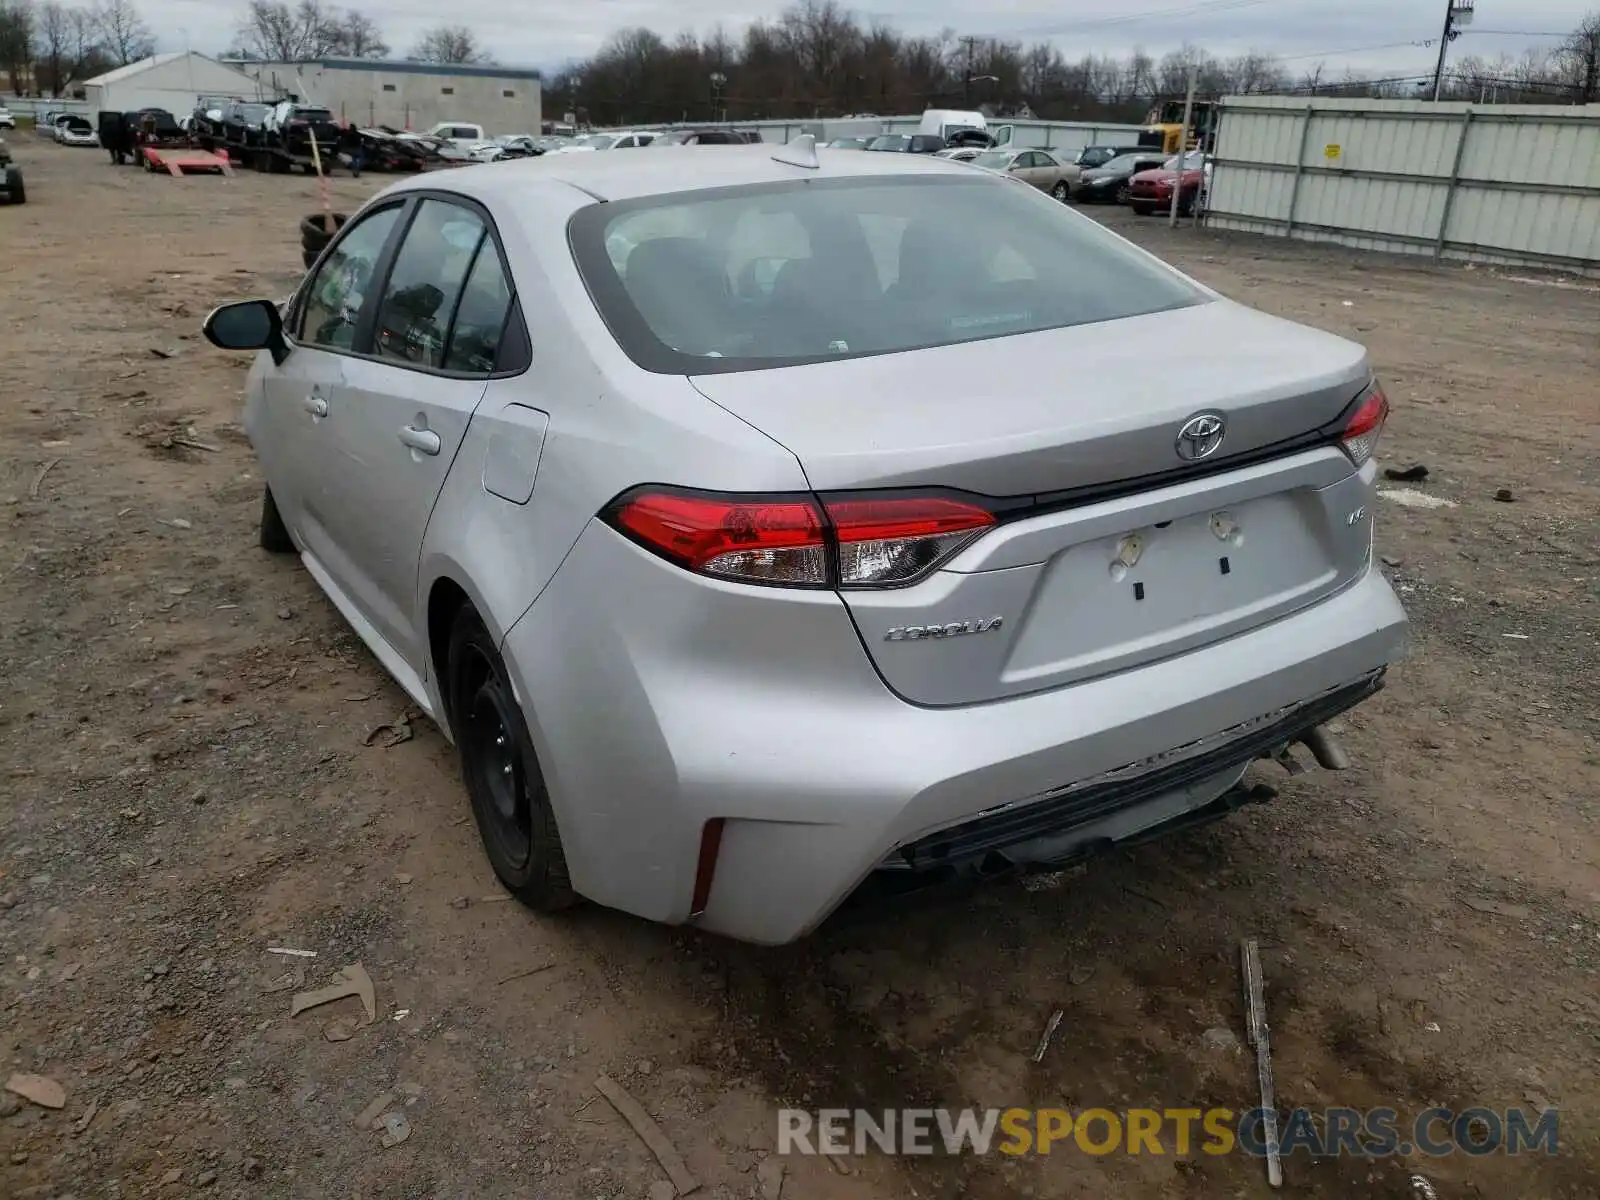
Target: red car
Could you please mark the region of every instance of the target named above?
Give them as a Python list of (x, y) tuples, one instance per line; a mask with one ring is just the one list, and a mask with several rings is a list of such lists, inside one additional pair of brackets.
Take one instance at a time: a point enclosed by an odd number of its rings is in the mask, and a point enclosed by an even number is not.
[[(1174, 181), (1180, 179), (1179, 156), (1174, 156), (1160, 169), (1144, 171), (1132, 176), (1129, 187), (1129, 206), (1140, 215), (1170, 211), (1172, 200)], [(1209, 166), (1203, 151), (1195, 150), (1183, 155), (1179, 200), (1179, 213), (1187, 215), (1193, 212), (1209, 174)]]

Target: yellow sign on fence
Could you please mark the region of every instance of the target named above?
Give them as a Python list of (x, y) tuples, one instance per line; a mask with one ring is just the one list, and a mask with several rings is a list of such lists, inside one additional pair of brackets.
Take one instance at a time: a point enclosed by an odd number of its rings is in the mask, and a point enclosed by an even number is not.
[(1325, 158), (1331, 162), (1339, 159), (1342, 155), (1342, 147), (1338, 144), (1332, 143), (1325, 145), (1324, 152)]

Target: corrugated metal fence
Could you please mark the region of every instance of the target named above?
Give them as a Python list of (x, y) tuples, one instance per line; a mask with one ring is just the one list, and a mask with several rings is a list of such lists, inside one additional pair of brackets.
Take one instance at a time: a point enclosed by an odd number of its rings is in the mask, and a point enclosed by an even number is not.
[(1600, 273), (1600, 106), (1475, 106), (1470, 104), (1277, 97), (1231, 97), (1224, 100), (1206, 219), (1210, 226), (1450, 259), (1555, 266), (1585, 273)]

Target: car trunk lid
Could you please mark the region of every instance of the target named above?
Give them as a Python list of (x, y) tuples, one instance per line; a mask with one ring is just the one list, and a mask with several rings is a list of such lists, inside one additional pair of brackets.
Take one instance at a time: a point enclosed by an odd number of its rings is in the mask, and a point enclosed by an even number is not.
[[(1371, 379), (1365, 352), (1352, 343), (1218, 300), (1175, 312), (997, 340), (777, 370), (694, 377), (703, 394), (791, 449), (819, 493), (891, 488), (941, 488), (1001, 499), (1002, 523), (912, 587), (842, 591), (868, 651), (888, 684), (908, 700), (933, 706), (976, 703), (1058, 686), (1145, 663), (1257, 627), (1342, 589), (1366, 568), (1370, 544), (1370, 480), (1319, 432), (1334, 426)], [(1198, 464), (1179, 456), (1179, 429), (1202, 413), (1224, 423), (1222, 445)]]

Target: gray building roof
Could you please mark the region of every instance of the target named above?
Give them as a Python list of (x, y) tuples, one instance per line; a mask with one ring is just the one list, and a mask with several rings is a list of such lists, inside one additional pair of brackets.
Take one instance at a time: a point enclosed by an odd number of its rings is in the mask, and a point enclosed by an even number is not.
[(253, 65), (288, 66), (317, 66), (327, 70), (339, 70), (396, 73), (409, 73), (439, 76), (474, 77), (494, 79), (540, 80), (543, 74), (537, 69), (480, 64), (461, 64), (350, 58), (320, 58), (287, 63), (258, 63), (253, 60), (229, 60), (229, 65), (247, 68)]

